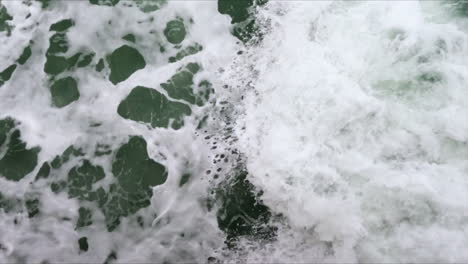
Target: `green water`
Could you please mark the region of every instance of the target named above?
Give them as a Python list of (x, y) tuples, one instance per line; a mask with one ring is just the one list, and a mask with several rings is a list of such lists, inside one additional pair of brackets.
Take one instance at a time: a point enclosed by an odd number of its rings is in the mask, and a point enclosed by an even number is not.
[[(27, 214), (32, 222), (44, 216), (45, 204), (41, 194), (46, 188), (58, 197), (75, 201), (78, 206), (74, 217), (62, 217), (63, 222), (70, 222), (80, 238), (74, 242), (81, 255), (97, 246), (89, 236), (90, 229), (104, 227), (110, 233), (123, 229), (122, 224), (139, 226), (143, 230), (152, 226), (155, 215), (148, 216), (145, 210), (150, 207), (153, 196), (153, 188), (168, 182), (168, 172), (163, 160), (151, 159), (148, 150), (148, 143), (143, 136), (136, 134), (111, 142), (102, 134), (100, 121), (82, 128), (91, 136), (97, 136), (97, 141), (83, 142), (70, 145), (61, 153), (55, 153), (53, 158), (41, 162), (43, 153), (40, 146), (30, 146), (23, 139), (19, 121), (8, 117), (0, 120), (0, 175), (8, 181), (19, 182), (35, 171), (30, 190), (23, 199), (0, 193), (0, 209), (7, 213)], [(161, 27), (157, 42), (152, 43), (154, 52), (168, 53), (165, 61), (156, 61), (161, 64), (180, 64), (169, 78), (151, 87), (137, 86), (129, 89), (114, 111), (119, 119), (115, 121), (146, 125), (151, 128), (166, 129), (174, 134), (184, 126), (186, 118), (195, 118), (199, 130), (206, 129), (215, 118), (210, 115), (216, 111), (217, 100), (212, 81), (204, 73), (204, 64), (190, 58), (204, 50), (203, 45), (190, 39), (190, 29), (191, 19), (177, 14)], [(0, 74), (0, 86), (15, 82), (15, 74), (27, 68), (29, 59), (41, 57), (41, 67), (44, 72), (50, 106), (56, 111), (66, 111), (76, 109), (78, 103), (85, 103), (89, 92), (84, 90), (80, 71), (85, 70), (101, 76), (114, 88), (133, 77), (137, 72), (146, 70), (156, 60), (148, 55), (147, 44), (140, 33), (120, 34), (120, 44), (104, 55), (90, 46), (73, 47), (71, 32), (79, 22), (71, 18), (62, 18), (50, 24), (43, 53), (36, 39), (29, 41), (13, 64), (2, 70)], [(262, 202), (257, 189), (247, 180), (248, 172), (244, 169), (236, 169), (229, 172), (217, 172), (216, 177), (226, 179), (211, 187), (213, 195), (207, 198), (206, 210), (214, 210), (219, 229), (225, 234), (225, 246), (234, 249), (239, 238), (272, 240), (275, 235), (275, 229), (269, 225), (272, 214)], [(240, 40), (246, 43), (257, 37), (254, 7), (266, 2), (219, 0), (218, 11), (229, 16), (232, 24), (232, 34)], [(90, 4), (110, 9), (117, 5), (134, 4), (143, 12), (151, 13), (165, 7), (167, 1), (152, 1), (136, 0), (131, 2), (115, 0), (89, 0)], [(0, 10), (0, 31), (10, 33), (13, 27), (9, 22), (13, 18), (3, 5)], [(180, 188), (188, 188), (199, 176), (188, 170), (176, 180)], [(58, 5), (54, 0), (40, 1), (43, 12), (51, 12)], [(119, 251), (112, 251), (104, 262), (118, 261)]]

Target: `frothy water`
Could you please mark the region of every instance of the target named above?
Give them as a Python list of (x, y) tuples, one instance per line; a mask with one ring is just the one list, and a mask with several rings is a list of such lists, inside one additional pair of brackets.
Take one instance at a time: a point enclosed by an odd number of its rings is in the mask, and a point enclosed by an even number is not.
[(1, 1), (0, 25), (0, 177), (0, 263), (96, 262), (101, 263), (245, 262), (249, 263), (372, 262), (468, 262), (468, 91), (468, 34), (464, 3), (412, 1), (250, 1), (144, 1), (92, 0), (86, 1)]

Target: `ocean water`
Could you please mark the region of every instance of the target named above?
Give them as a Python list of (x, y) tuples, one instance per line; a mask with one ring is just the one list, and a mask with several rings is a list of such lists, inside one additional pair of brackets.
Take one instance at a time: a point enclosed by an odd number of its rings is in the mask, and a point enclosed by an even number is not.
[(0, 9), (0, 263), (408, 263), (462, 263), (468, 261), (468, 7), (464, 1), (398, 1), (150, 0), (1, 0)]

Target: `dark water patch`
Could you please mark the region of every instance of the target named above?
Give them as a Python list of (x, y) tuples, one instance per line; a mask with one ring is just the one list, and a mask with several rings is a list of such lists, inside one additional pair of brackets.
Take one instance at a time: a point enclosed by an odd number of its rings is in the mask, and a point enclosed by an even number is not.
[(184, 23), (181, 19), (176, 19), (168, 22), (163, 32), (168, 42), (172, 43), (173, 44), (179, 44), (184, 40), (186, 35), (186, 31)]
[(49, 47), (47, 51), (47, 54), (57, 54), (64, 53), (68, 51), (69, 47), (68, 39), (65, 32), (58, 32), (51, 36), (49, 40)]
[(77, 157), (85, 155), (84, 154), (80, 148), (77, 148), (73, 146), (69, 146), (62, 154), (57, 156), (53, 159), (51, 163), (51, 167), (55, 169), (59, 168), (64, 164), (74, 157)]
[(90, 3), (94, 5), (104, 6), (108, 6), (109, 7), (117, 5), (120, 1), (121, 0), (89, 0)]
[(112, 153), (112, 146), (104, 144), (97, 144), (96, 147), (94, 154), (95, 156), (100, 157), (98, 156), (103, 156), (108, 155)]
[(67, 69), (70, 69), (74, 67), (78, 61), (80, 57), (83, 54), (80, 52), (68, 58), (67, 61), (68, 64)]
[(10, 80), (11, 77), (15, 70), (16, 70), (17, 66), (16, 64), (13, 64), (11, 65), (1, 72), (0, 73), (0, 86), (7, 81)]
[(5, 6), (2, 6), (0, 2), (0, 32), (6, 32), (8, 37), (9, 36), (11, 35), (12, 26), (9, 22), (14, 18), (8, 13), (8, 11)]
[(43, 9), (47, 9), (50, 5), (52, 1), (53, 0), (35, 0), (41, 4), (41, 8)]
[(23, 50), (22, 54), (20, 56), (17, 61), (20, 65), (24, 65), (28, 60), (31, 57), (32, 53), (31, 47), (32, 43), (30, 45), (26, 46)]
[(72, 69), (76, 64), (80, 58), (81, 56), (81, 52), (79, 52), (74, 55), (68, 58), (67, 61), (68, 66), (67, 67), (68, 70)]
[(127, 34), (121, 38), (123, 39), (130, 42), (135, 43), (136, 41), (135, 35), (130, 33), (131, 34)]
[(117, 254), (115, 251), (111, 251), (107, 257), (104, 261), (103, 264), (109, 264), (113, 263), (118, 259)]
[(92, 211), (88, 208), (84, 207), (80, 207), (78, 211), (78, 218), (75, 227), (75, 229), (79, 229), (84, 227), (92, 225), (93, 221), (92, 220)]
[(29, 45), (24, 48), (21, 55), (19, 57), (16, 61), (19, 64), (13, 64), (8, 67), (1, 72), (0, 73), (0, 87), (6, 82), (10, 80), (13, 74), (19, 65), (24, 65), (28, 60), (32, 54), (31, 48), (32, 42), (30, 41)]
[(197, 127), (197, 131), (198, 130), (202, 129), (206, 127), (209, 116), (207, 115), (205, 116), (203, 116), (198, 123)]
[(161, 8), (165, 5), (166, 5), (168, 0), (133, 0), (137, 6), (142, 12), (147, 13), (153, 12), (160, 9)]
[(180, 51), (174, 56), (169, 57), (168, 61), (171, 63), (173, 63), (182, 59), (186, 57), (197, 53), (203, 50), (203, 48), (200, 44), (196, 43), (192, 45), (185, 48)]
[(125, 80), (129, 78), (132, 74), (138, 70), (142, 69), (147, 65), (142, 55), (134, 48), (127, 45), (124, 45), (113, 51), (111, 55), (108, 57), (108, 61), (111, 71), (109, 79), (114, 85)]
[(30, 199), (25, 201), (25, 206), (27, 210), (29, 219), (34, 217), (40, 213), (40, 200), (36, 198), (37, 199)]
[(49, 177), (50, 173), (50, 166), (48, 162), (44, 162), (40, 169), (39, 170), (36, 176), (36, 181), (40, 179), (45, 179)]
[(186, 173), (182, 175), (179, 182), (179, 187), (182, 187), (183, 186), (190, 181), (191, 175), (192, 174)]
[(229, 15), (231, 18), (231, 24), (233, 24), (232, 33), (236, 37), (243, 42), (246, 43), (261, 37), (255, 16), (255, 9), (257, 6), (261, 6), (265, 4), (269, 0), (241, 0), (237, 1), (227, 0), (218, 0), (218, 13)]
[(47, 56), (46, 62), (44, 66), (44, 72), (51, 75), (56, 75), (61, 73), (65, 71), (68, 67), (68, 62), (66, 58), (61, 56), (47, 55), (46, 58)]
[(68, 58), (62, 55), (69, 50), (69, 45), (66, 33), (74, 24), (73, 19), (65, 19), (55, 23), (50, 26), (50, 31), (56, 32), (49, 40), (49, 47), (46, 53), (46, 61), (44, 67), (44, 72), (50, 76), (51, 82), (50, 90), (52, 103), (55, 107), (62, 108), (79, 99), (80, 95), (77, 82), (75, 78), (69, 76), (60, 79), (56, 79), (57, 75), (72, 70), (80, 57), (81, 53), (76, 54)]
[(194, 75), (198, 73), (201, 69), (200, 65), (196, 63), (190, 63), (185, 66), (178, 69), (177, 73), (170, 78), (166, 83), (162, 83), (161, 86), (164, 90), (166, 90), (169, 96), (174, 99), (183, 100), (191, 104), (202, 106), (208, 100), (210, 95), (212, 92), (212, 88), (211, 83), (206, 80), (200, 82), (195, 92), (194, 89)]
[(129, 119), (134, 121), (147, 123), (153, 127), (160, 127), (178, 129), (183, 126), (183, 120), (184, 116), (191, 115), (191, 110), (189, 106), (185, 104), (168, 100), (165, 96), (154, 89), (140, 86), (133, 88), (129, 95), (119, 104), (117, 111), (120, 116), (126, 119)]
[(87, 237), (82, 237), (78, 239), (78, 244), (80, 251), (85, 252), (87, 252), (89, 247), (88, 242), (88, 241)]
[(132, 136), (126, 145), (125, 143), (117, 152), (112, 165), (112, 171), (114, 175), (118, 180), (123, 189), (129, 192), (136, 192), (140, 190), (148, 188), (148, 187), (163, 184), (167, 178), (167, 173), (166, 168), (148, 157), (146, 141), (142, 137)]
[(207, 258), (207, 263), (210, 264), (220, 264), (224, 262), (219, 259), (211, 256)]
[[(31, 220), (40, 214), (41, 200), (38, 198), (23, 198), (9, 197), (5, 196), (0, 192), (0, 211), (4, 211), (5, 213), (26, 214)], [(15, 220), (16, 223), (19, 223), (19, 220)], [(26, 194), (26, 196), (30, 196), (30, 194)]]
[(66, 69), (70, 70), (74, 69), (75, 65), (78, 68), (82, 68), (87, 66), (91, 64), (95, 55), (95, 53), (91, 51), (85, 50), (80, 52), (79, 52), (67, 59), (68, 64), (68, 68)]
[(52, 100), (53, 105), (59, 108), (62, 108), (79, 99), (80, 95), (77, 82), (73, 77), (65, 77), (54, 82), (50, 89)]
[(69, 172), (67, 181), (68, 185), (68, 190), (69, 198), (73, 198), (77, 197), (83, 200), (94, 200), (92, 189), (94, 183), (104, 179), (105, 175), (103, 168), (100, 166), (93, 165), (89, 160), (84, 160), (82, 164), (78, 166), (73, 167)]
[(255, 19), (250, 19), (239, 23), (234, 26), (232, 33), (235, 36), (240, 40), (245, 43), (246, 43), (252, 40), (257, 41), (259, 41), (255, 38), (261, 38), (262, 35), (260, 33), (259, 27)]
[(66, 181), (55, 181), (57, 182), (52, 182), (50, 186), (51, 191), (57, 194), (58, 193), (64, 191), (67, 185)]
[(13, 211), (18, 211), (18, 204), (19, 206), (21, 204), (21, 200), (5, 196), (0, 192), (0, 210), (2, 210), (6, 213), (9, 213)]
[(254, 6), (255, 0), (242, 0), (238, 1), (226, 0), (218, 0), (218, 12), (222, 14), (226, 14), (230, 16), (231, 18), (231, 23), (236, 23), (244, 21), (249, 18), (250, 14), (251, 14), (250, 9)]
[(77, 67), (80, 68), (88, 66), (92, 61), (95, 55), (95, 53), (94, 52), (90, 52), (92, 53), (81, 55), (77, 63)]
[(454, 14), (461, 17), (468, 17), (468, 1), (464, 0), (452, 0), (444, 2), (446, 3), (443, 4), (446, 5), (451, 9), (452, 9)]
[(69, 76), (58, 79), (64, 72), (71, 76), (76, 68), (82, 68), (90, 65), (94, 58), (95, 54), (93, 51), (85, 50), (80, 51), (70, 57), (66, 57), (64, 54), (69, 50), (69, 46), (67, 34), (69, 29), (74, 26), (75, 22), (71, 19), (63, 19), (51, 25), (49, 30), (56, 33), (53, 34), (49, 40), (49, 46), (46, 52), (46, 61), (44, 65), (44, 72), (48, 74), (51, 85), (50, 90), (53, 105), (60, 108), (68, 105), (74, 101), (78, 100), (80, 96), (77, 80), (73, 77)]
[(227, 179), (219, 185), (215, 195), (216, 201), (219, 206), (217, 214), (217, 219), (219, 228), (226, 233), (226, 245), (230, 248), (234, 248), (240, 237), (256, 240), (272, 240), (276, 235), (276, 228), (269, 224), (272, 214), (269, 208), (262, 203), (261, 198), (261, 193), (257, 191), (247, 178), (248, 174), (246, 170), (239, 170), (236, 175)]
[(106, 217), (106, 224), (109, 231), (114, 230), (120, 223), (120, 218), (134, 214), (141, 209), (149, 206), (152, 195), (152, 187), (162, 184), (167, 180), (167, 170), (163, 165), (149, 158), (147, 151), (147, 145), (145, 140), (141, 137), (137, 136), (132, 136), (126, 144), (122, 145), (117, 152), (112, 165), (112, 172), (117, 179), (117, 183), (110, 185), (109, 198), (106, 204), (102, 208), (103, 212)]
[(95, 69), (97, 72), (101, 72), (104, 68), (105, 67), (104, 60), (105, 59), (100, 59), (97, 64), (96, 63)]
[(429, 71), (431, 72), (424, 72), (418, 75), (416, 78), (419, 82), (425, 82), (433, 84), (434, 83), (438, 83), (443, 81), (444, 79), (444, 77), (442, 73), (434, 71)]
[(40, 147), (28, 148), (25, 142), (21, 139), (21, 133), (19, 129), (16, 129), (17, 122), (10, 118), (6, 118), (0, 121), (0, 150), (4, 150), (6, 147), (6, 153), (0, 160), (0, 175), (9, 180), (18, 181), (34, 170), (37, 164), (37, 157), (40, 150)]
[(51, 25), (49, 29), (49, 31), (63, 32), (67, 30), (73, 26), (74, 26), (74, 21), (71, 19), (65, 19)]
[[(149, 206), (152, 195), (152, 187), (162, 184), (166, 181), (168, 173), (165, 166), (149, 158), (146, 141), (142, 137), (133, 136), (116, 150), (114, 155), (109, 155), (112, 160), (112, 181), (106, 186), (97, 188), (96, 184), (106, 178), (106, 173), (102, 167), (85, 158), (87, 156), (78, 148), (72, 146), (66, 149), (62, 155), (55, 157), (51, 163), (51, 173), (52, 179), (51, 188), (54, 193), (67, 192), (69, 198), (76, 198), (83, 206), (79, 208), (76, 230), (92, 224), (92, 211), (87, 205), (94, 203), (105, 216), (105, 224), (110, 233), (120, 225), (121, 218), (133, 215), (141, 209)], [(65, 166), (68, 162), (73, 162), (74, 166), (68, 170), (67, 177), (63, 177), (63, 170), (70, 166)]]

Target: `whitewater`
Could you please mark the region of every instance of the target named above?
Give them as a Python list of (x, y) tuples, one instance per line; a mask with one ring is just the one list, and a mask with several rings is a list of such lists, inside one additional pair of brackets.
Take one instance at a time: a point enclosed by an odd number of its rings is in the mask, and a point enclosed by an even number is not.
[[(245, 13), (227, 1), (103, 0), (63, 1), (4, 1), (0, 2), (0, 93), (0, 263), (409, 263), (468, 263), (468, 22), (465, 3), (454, 1), (253, 1)], [(247, 26), (246, 35), (235, 33)], [(11, 75), (6, 69), (16, 64)]]

